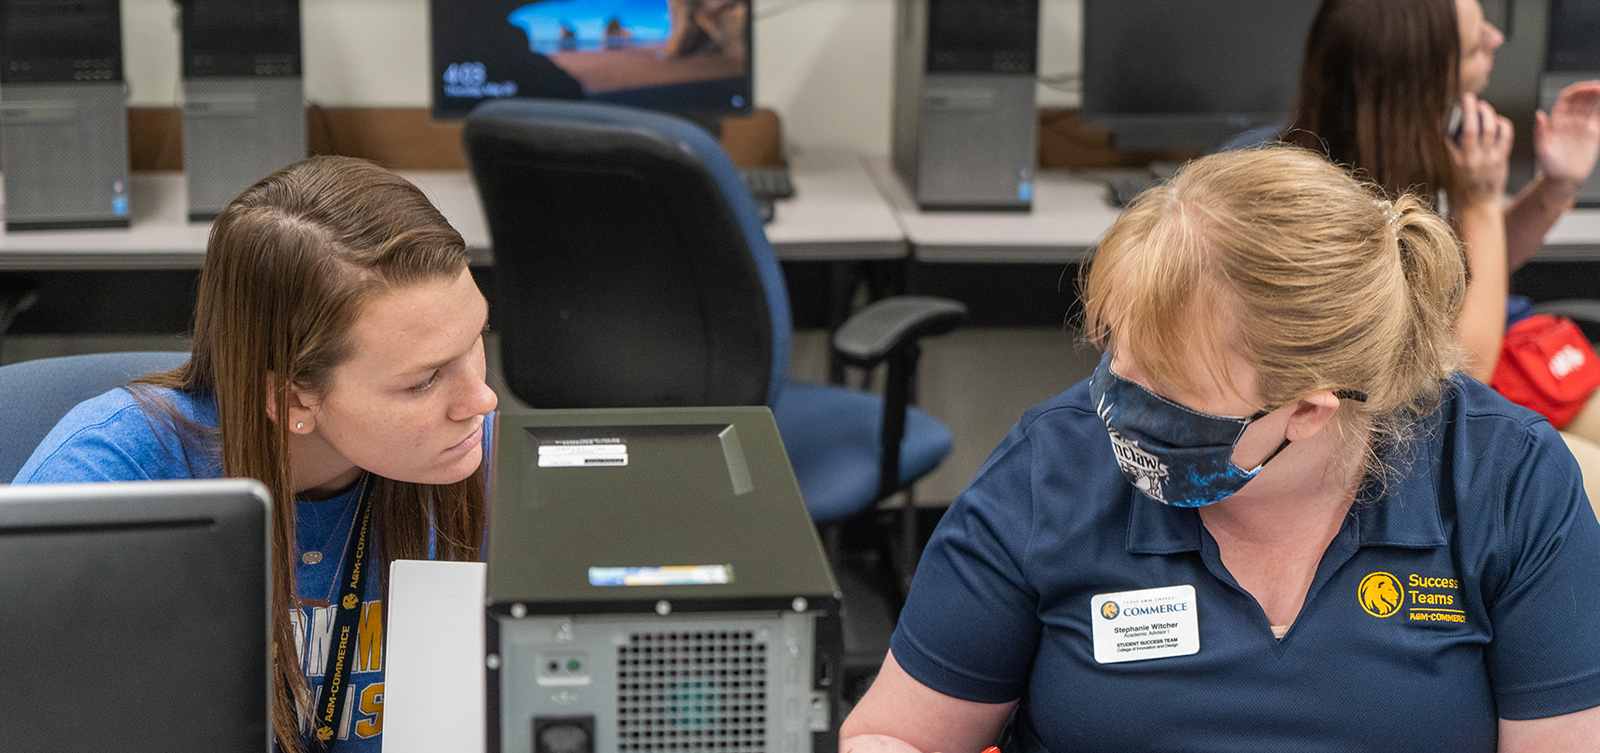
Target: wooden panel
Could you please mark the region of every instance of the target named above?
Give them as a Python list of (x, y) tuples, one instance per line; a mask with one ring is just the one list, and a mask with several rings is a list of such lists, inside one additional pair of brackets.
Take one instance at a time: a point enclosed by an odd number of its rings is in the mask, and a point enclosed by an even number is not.
[[(461, 122), (435, 122), (425, 108), (335, 108), (311, 107), (307, 109), (307, 141), (311, 154), (333, 154), (366, 158), (399, 169), (459, 170), (467, 168), (461, 142)], [(182, 127), (180, 110), (173, 108), (129, 108), (129, 141), (132, 170), (182, 170)], [(781, 165), (781, 135), (777, 115), (769, 110), (758, 110), (751, 118), (724, 118), (722, 144), (739, 167)]]
[(1196, 151), (1137, 151), (1117, 149), (1110, 131), (1085, 128), (1082, 124), (1077, 109), (1046, 109), (1039, 110), (1039, 167), (1044, 168), (1078, 168), (1145, 167), (1153, 161), (1182, 162), (1200, 156)]

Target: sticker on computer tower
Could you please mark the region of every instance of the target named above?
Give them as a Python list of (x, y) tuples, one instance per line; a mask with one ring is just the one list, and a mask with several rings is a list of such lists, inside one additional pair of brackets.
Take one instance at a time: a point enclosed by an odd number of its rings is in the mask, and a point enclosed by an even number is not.
[(697, 566), (628, 567), (590, 567), (588, 571), (589, 582), (594, 586), (660, 586), (683, 585), (715, 585), (732, 583), (733, 578), (732, 565), (701, 565)]
[(553, 443), (539, 445), (538, 453), (538, 466), (542, 468), (567, 467), (607, 467), (626, 466), (628, 462), (627, 445), (616, 438), (601, 440), (560, 440)]

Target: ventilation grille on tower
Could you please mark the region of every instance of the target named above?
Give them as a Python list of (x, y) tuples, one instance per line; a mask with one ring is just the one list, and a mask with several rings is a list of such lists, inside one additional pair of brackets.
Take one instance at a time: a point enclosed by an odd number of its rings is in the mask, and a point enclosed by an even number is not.
[(719, 753), (763, 753), (766, 749), (766, 644), (751, 631), (686, 632), (633, 633), (626, 645), (618, 646), (618, 742), (621, 751), (715, 751)]

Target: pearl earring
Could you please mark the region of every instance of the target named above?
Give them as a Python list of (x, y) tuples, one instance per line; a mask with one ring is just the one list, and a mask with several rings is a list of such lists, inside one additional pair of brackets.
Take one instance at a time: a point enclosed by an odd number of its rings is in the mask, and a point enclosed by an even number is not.
[(305, 424), (302, 422), (297, 422), (295, 426), (297, 430), (303, 429)]

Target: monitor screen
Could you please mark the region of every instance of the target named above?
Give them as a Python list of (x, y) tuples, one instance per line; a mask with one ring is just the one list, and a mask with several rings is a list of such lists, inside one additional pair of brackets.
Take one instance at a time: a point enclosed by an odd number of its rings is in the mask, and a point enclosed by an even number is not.
[(1320, 0), (1085, 0), (1082, 114), (1085, 124), (1112, 130), (1122, 148), (1212, 149), (1239, 133), (1283, 123), (1294, 103), (1306, 37)]
[(1579, 72), (1600, 71), (1600, 0), (1551, 0), (1549, 8), (1548, 41), (1546, 71), (1574, 71)]
[(432, 109), (436, 119), (459, 118), (484, 99), (515, 96), (595, 100), (688, 114), (745, 114), (751, 111), (750, 0), (468, 0), (464, 2), (432, 0)]
[(0, 664), (0, 750), (268, 751), (269, 654), (268, 495), (255, 481), (217, 480), (0, 486)]

